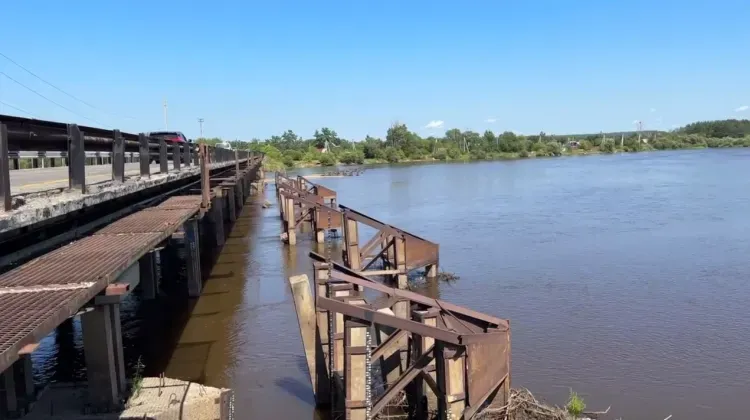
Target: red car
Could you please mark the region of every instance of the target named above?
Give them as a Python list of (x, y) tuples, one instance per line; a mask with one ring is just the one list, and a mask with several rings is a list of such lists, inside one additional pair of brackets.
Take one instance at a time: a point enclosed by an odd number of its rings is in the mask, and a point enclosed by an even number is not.
[[(163, 138), (167, 143), (191, 143), (182, 132), (176, 131), (160, 131), (156, 132), (151, 132), (146, 134), (150, 137), (159, 139)], [(151, 163), (159, 163), (159, 156), (158, 154), (151, 159)], [(185, 163), (182, 156), (180, 162)]]

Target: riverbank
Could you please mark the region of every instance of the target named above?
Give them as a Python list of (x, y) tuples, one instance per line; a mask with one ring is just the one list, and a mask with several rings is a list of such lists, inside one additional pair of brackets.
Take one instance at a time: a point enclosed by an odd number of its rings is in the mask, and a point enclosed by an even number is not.
[(437, 158), (432, 156), (418, 159), (403, 158), (399, 159), (366, 158), (358, 162), (342, 162), (335, 158), (316, 161), (294, 161), (291, 166), (275, 159), (267, 157), (264, 164), (267, 171), (282, 171), (288, 169), (299, 169), (321, 167), (372, 165), (381, 165), (419, 163), (460, 162), (499, 161), (544, 158), (581, 156), (594, 156), (606, 154), (630, 153), (644, 153), (671, 150), (694, 150), (709, 149), (742, 148), (750, 147), (750, 142), (738, 139), (743, 141), (722, 143), (715, 145), (696, 145), (689, 147), (656, 148), (645, 145), (639, 149), (625, 147), (610, 149), (595, 147), (589, 149), (575, 148), (563, 148), (558, 151), (541, 150), (533, 151), (491, 153), (478, 155), (466, 154), (453, 158), (447, 155), (442, 155)]

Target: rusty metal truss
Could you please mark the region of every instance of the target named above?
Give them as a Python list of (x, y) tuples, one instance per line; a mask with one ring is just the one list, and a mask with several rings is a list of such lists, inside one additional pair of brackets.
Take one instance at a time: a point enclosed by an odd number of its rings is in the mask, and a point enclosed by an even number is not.
[(325, 231), (338, 231), (342, 226), (342, 216), (336, 205), (336, 193), (332, 190), (311, 182), (300, 176), (296, 179), (286, 177), (277, 173), (276, 178), (276, 187), (283, 232), (281, 237), (292, 245), (296, 243), (296, 230), (305, 222), (311, 223), (316, 241), (322, 243), (325, 239)]
[[(299, 299), (298, 314), (304, 339), (306, 325), (314, 325), (315, 349), (306, 348), (316, 399), (320, 405), (330, 405), (333, 413), (343, 413), (346, 419), (375, 419), (392, 401), (406, 392), (410, 411), (418, 418), (427, 418), (428, 413), (436, 413), (438, 419), (471, 419), (484, 404), (498, 396), (506, 402), (510, 389), (510, 328), (509, 321), (406, 290), (389, 287), (342, 265), (329, 262), (320, 254), (310, 253), (314, 268), (314, 320), (303, 320), (305, 310), (300, 308), (305, 299)], [(374, 364), (380, 364), (382, 381), (372, 377)], [(382, 295), (376, 299), (365, 298), (365, 291)]]
[[(406, 281), (405, 277), (408, 272), (425, 267), (426, 277), (433, 277), (437, 275), (439, 259), (439, 245), (413, 234), (375, 219), (365, 214), (344, 206), (340, 206), (344, 221), (344, 250), (343, 255), (345, 264), (351, 269), (362, 272), (366, 275), (380, 275), (403, 276), (398, 280), (399, 284)], [(375, 229), (376, 233), (360, 247), (359, 228), (360, 223)]]

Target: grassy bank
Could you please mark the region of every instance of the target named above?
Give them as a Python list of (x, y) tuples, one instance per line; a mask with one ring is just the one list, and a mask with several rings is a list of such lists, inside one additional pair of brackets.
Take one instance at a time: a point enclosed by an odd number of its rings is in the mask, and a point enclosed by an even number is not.
[(479, 156), (470, 154), (461, 154), (454, 158), (446, 155), (430, 156), (415, 159), (411, 158), (388, 159), (382, 158), (364, 158), (355, 160), (347, 159), (341, 160), (335, 155), (322, 157), (317, 160), (307, 161), (284, 160), (276, 158), (267, 157), (264, 163), (267, 171), (273, 171), (302, 168), (319, 167), (333, 167), (339, 165), (379, 165), (403, 163), (466, 162), (512, 160), (559, 157), (564, 156), (584, 156), (623, 153), (640, 153), (665, 150), (690, 150), (710, 148), (739, 148), (750, 147), (750, 139), (746, 138), (725, 140), (713, 146), (707, 144), (685, 145), (675, 145), (680, 147), (657, 148), (644, 144), (641, 148), (623, 147), (593, 147), (585, 149), (578, 147), (562, 147), (558, 150), (543, 150), (531, 151), (487, 153)]
[(447, 130), (442, 137), (423, 137), (398, 123), (389, 128), (384, 139), (367, 136), (364, 140), (354, 141), (343, 139), (333, 130), (326, 128), (315, 132), (314, 138), (303, 139), (289, 130), (280, 136), (274, 136), (264, 141), (238, 142), (236, 147), (262, 151), (268, 156), (267, 168), (297, 168), (319, 166), (407, 163), (413, 162), (501, 160), (582, 155), (643, 152), (655, 150), (744, 147), (750, 147), (750, 120), (724, 120), (693, 123), (680, 129), (667, 132), (662, 131), (606, 133), (583, 135), (552, 135), (541, 132), (537, 135), (520, 135), (507, 131), (497, 135), (488, 129), (482, 134), (473, 131)]

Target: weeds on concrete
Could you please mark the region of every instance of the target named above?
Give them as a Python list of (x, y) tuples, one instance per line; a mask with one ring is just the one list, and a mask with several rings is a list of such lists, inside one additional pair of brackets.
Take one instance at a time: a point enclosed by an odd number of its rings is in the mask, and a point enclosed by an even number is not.
[(142, 388), (143, 378), (143, 371), (145, 367), (141, 360), (141, 357), (139, 357), (136, 364), (132, 382), (132, 397), (134, 398), (138, 397)]

